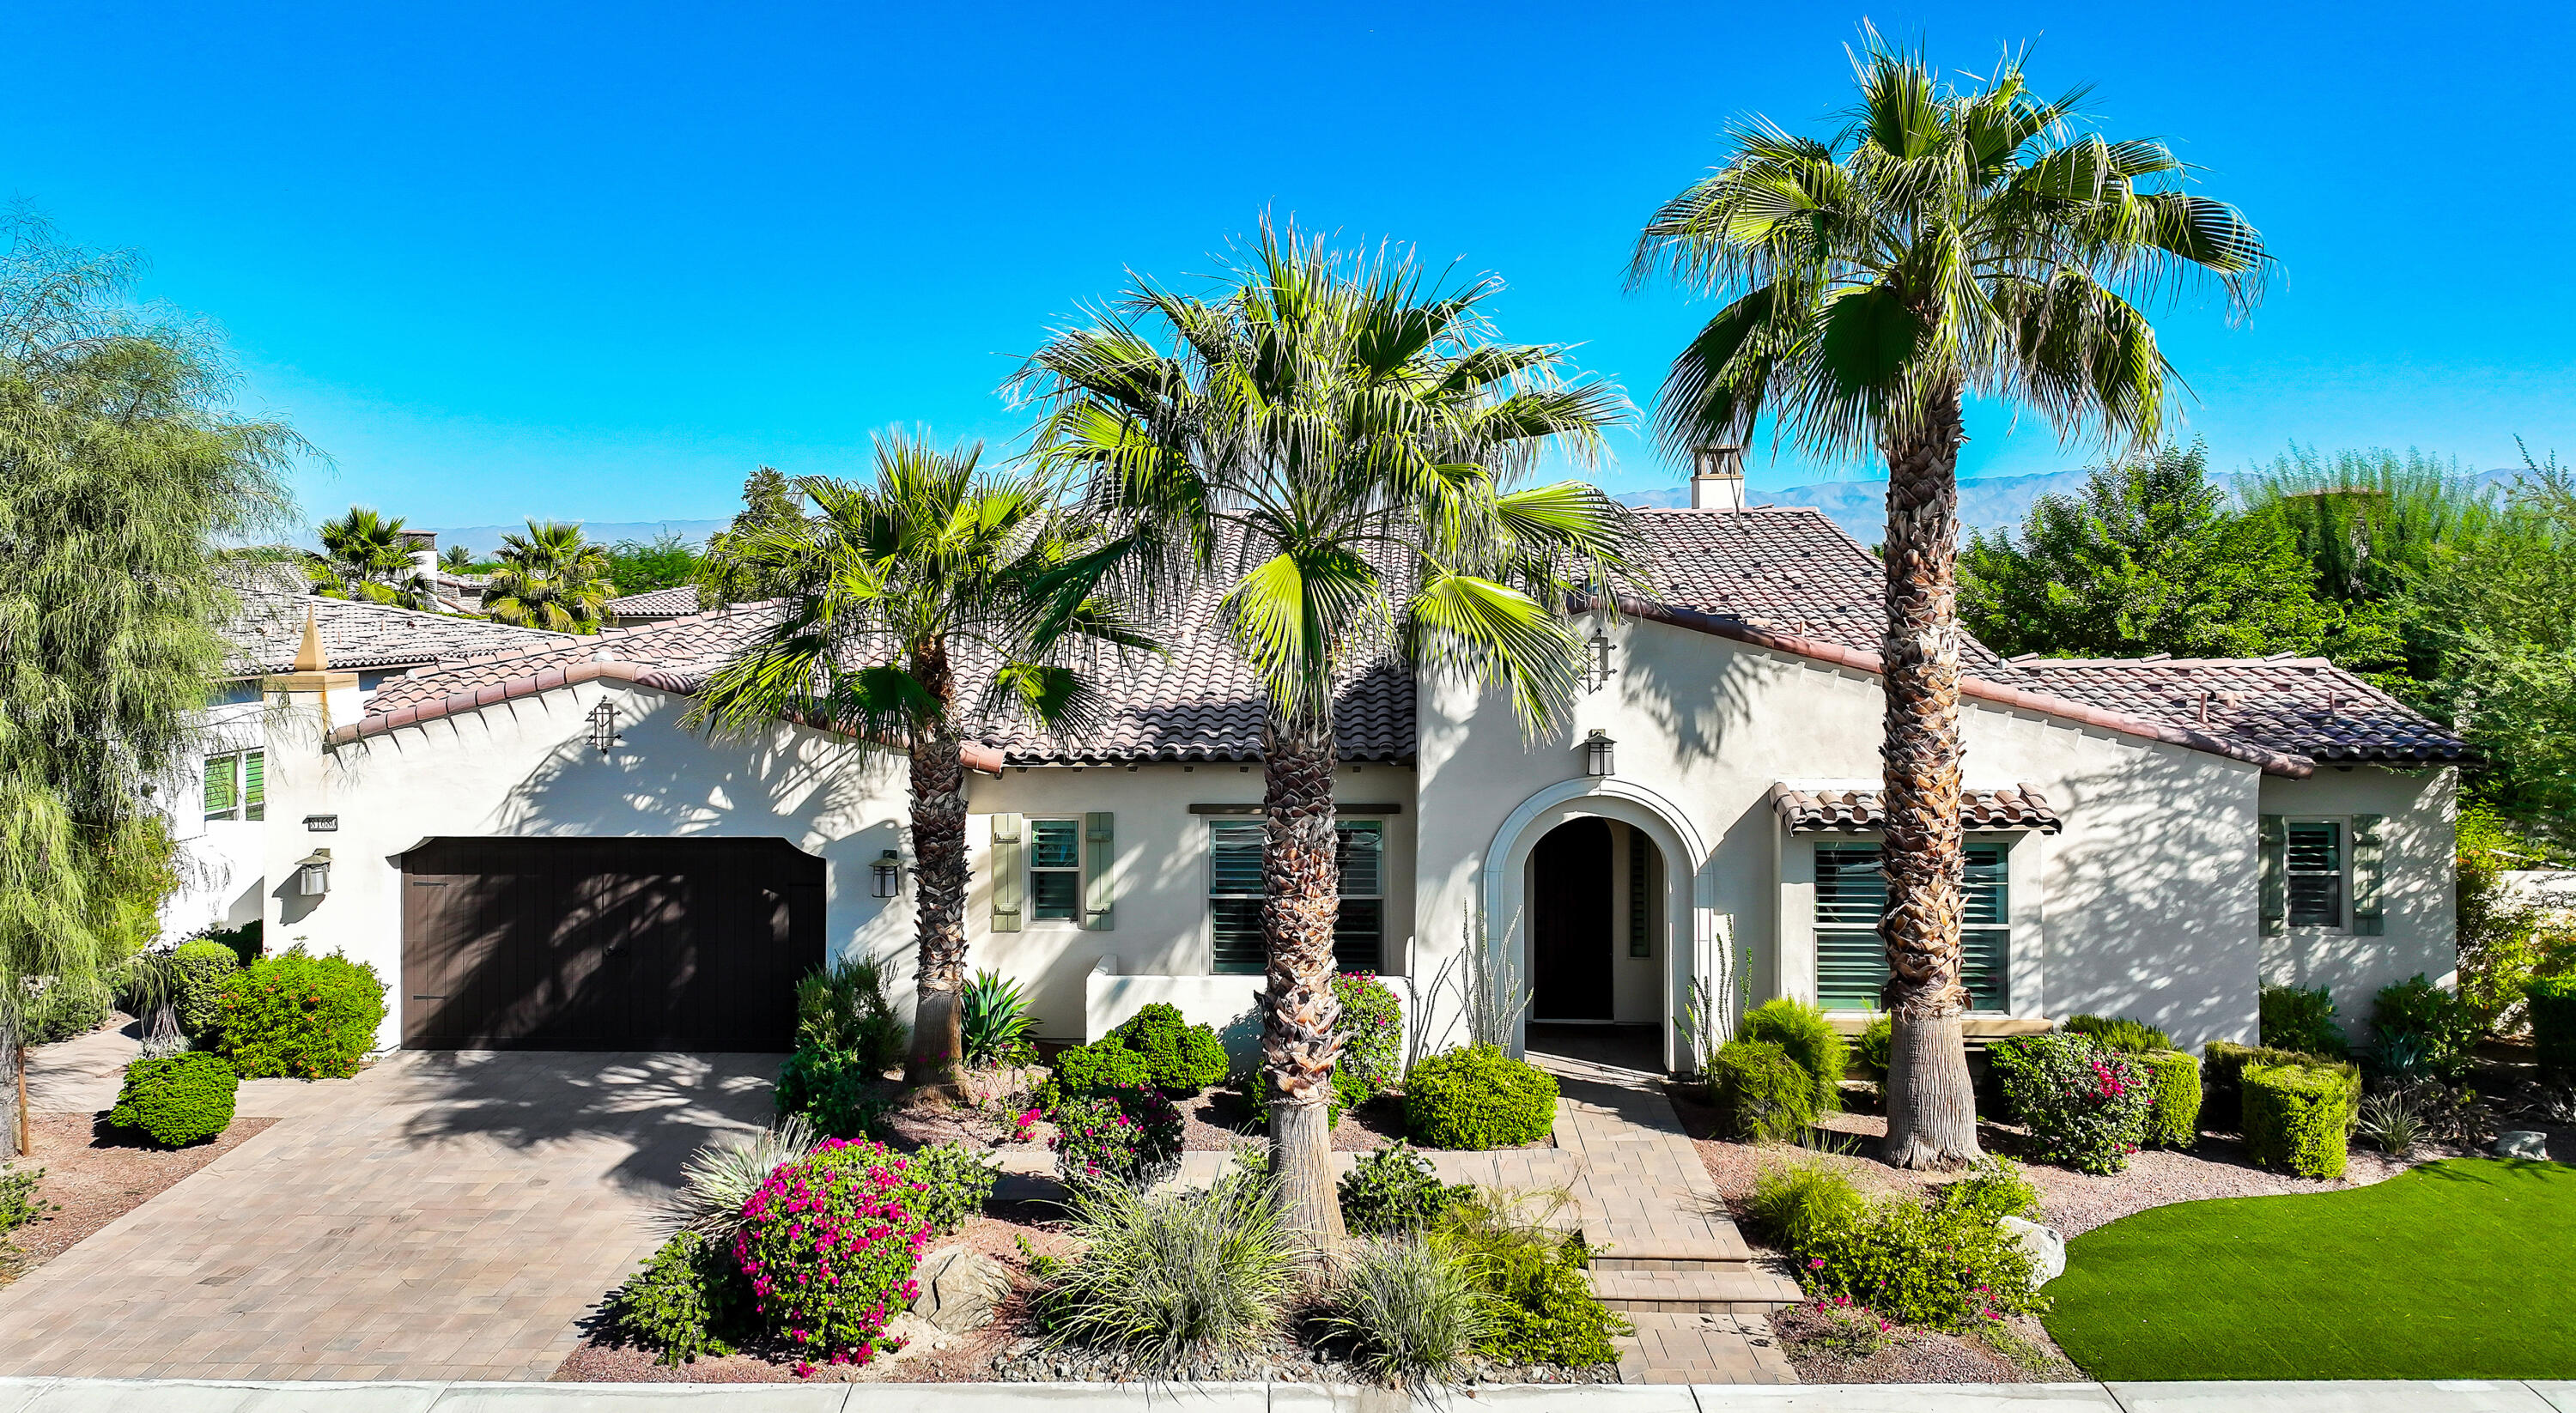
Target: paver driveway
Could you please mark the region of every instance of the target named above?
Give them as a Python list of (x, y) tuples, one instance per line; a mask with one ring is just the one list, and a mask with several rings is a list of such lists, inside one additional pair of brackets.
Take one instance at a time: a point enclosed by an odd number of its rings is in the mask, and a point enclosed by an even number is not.
[(239, 1112), (282, 1120), (0, 1293), (0, 1375), (301, 1379), (545, 1379), (579, 1340), (578, 1320), (657, 1243), (656, 1216), (688, 1153), (715, 1133), (766, 1123), (777, 1056), (523, 1053), (402, 1053), (347, 1081), (245, 1083)]

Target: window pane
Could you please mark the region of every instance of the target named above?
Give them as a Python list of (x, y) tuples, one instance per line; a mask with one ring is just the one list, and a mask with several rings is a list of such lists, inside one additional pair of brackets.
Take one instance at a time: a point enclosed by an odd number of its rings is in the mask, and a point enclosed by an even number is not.
[(204, 810), (209, 816), (228, 813), (235, 807), (237, 757), (227, 755), (206, 758), (204, 780)]
[[(1819, 1004), (1826, 1009), (1877, 1009), (1891, 972), (1885, 961), (1884, 941), (1875, 929), (1887, 901), (1878, 848), (1866, 846), (1828, 846), (1816, 850), (1817, 900), (1815, 916)], [(1967, 845), (1963, 881), (1962, 983), (1970, 993), (1971, 1008), (1981, 1011), (2009, 1011), (2009, 916), (2008, 845), (1988, 843)]]
[(1377, 975), (1380, 971), (1384, 904), (1382, 900), (1345, 898), (1339, 901), (1334, 945), (1337, 971)]
[(1816, 851), (1817, 926), (1846, 925), (1874, 927), (1885, 906), (1886, 891), (1876, 847), (1819, 847)]
[(1337, 825), (1337, 855), (1340, 871), (1339, 892), (1344, 897), (1382, 895), (1382, 865), (1383, 843), (1382, 826), (1375, 823)]
[(1071, 819), (1030, 820), (1031, 840), (1030, 864), (1034, 868), (1078, 868), (1080, 864), (1080, 821)]
[(2340, 872), (2339, 826), (2330, 822), (2290, 823), (2287, 838), (2287, 862), (2291, 872)]
[(1076, 920), (1081, 890), (1081, 876), (1076, 870), (1056, 870), (1052, 871), (1033, 871), (1031, 875), (1032, 917), (1037, 920)]
[(1259, 974), (1263, 971), (1264, 945), (1260, 919), (1261, 901), (1257, 898), (1220, 898), (1211, 900), (1213, 947), (1213, 971), (1217, 974)]
[(1819, 930), (1816, 939), (1819, 1006), (1829, 1010), (1879, 1010), (1882, 990), (1891, 973), (1885, 961), (1884, 945), (1876, 931)]
[(1967, 846), (1963, 876), (1963, 920), (1966, 926), (1999, 926), (2009, 923), (2007, 872), (2004, 847), (1995, 843)]
[(1211, 892), (1215, 894), (1248, 894), (1258, 896), (1262, 891), (1262, 854), (1265, 828), (1260, 824), (1226, 823), (1211, 826)]
[(1963, 983), (1970, 995), (1970, 1008), (1980, 1011), (2008, 1011), (2010, 1007), (2009, 976), (2009, 932), (2004, 930), (1965, 930), (1963, 934)]

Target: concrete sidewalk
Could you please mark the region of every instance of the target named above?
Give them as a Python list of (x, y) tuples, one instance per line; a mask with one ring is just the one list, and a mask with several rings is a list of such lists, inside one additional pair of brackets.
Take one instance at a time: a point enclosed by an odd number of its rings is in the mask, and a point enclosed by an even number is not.
[[(1414, 1406), (1400, 1393), (1335, 1386), (1245, 1384), (1180, 1386), (1024, 1384), (737, 1385), (493, 1383), (278, 1383), (0, 1378), (0, 1413), (540, 1413), (788, 1413), (862, 1413), (899, 1404), (923, 1404), (941, 1413), (1038, 1413), (1042, 1410), (1122, 1410), (1142, 1406), (1182, 1413), (1405, 1413)], [(2250, 1382), (2005, 1385), (1614, 1385), (1493, 1387), (1442, 1400), (1439, 1406), (1596, 1413), (2576, 1413), (2576, 1382), (2442, 1381), (2434, 1382)]]

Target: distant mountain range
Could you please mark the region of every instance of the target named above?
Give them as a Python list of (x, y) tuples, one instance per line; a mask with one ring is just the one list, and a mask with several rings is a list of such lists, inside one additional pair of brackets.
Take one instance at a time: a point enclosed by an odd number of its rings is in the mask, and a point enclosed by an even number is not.
[[(628, 540), (648, 543), (666, 533), (674, 533), (694, 545), (703, 545), (710, 535), (730, 524), (730, 519), (676, 520), (649, 522), (579, 522), (587, 539), (606, 545)], [(488, 555), (501, 549), (503, 535), (526, 531), (523, 524), (460, 527), (410, 527), (431, 530), (437, 535), (440, 550), (460, 544), (478, 555)]]

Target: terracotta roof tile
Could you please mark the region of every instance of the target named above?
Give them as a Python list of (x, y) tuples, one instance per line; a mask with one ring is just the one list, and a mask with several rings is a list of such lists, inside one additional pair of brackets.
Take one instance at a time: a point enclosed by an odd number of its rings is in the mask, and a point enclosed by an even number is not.
[(2454, 762), (2472, 755), (2459, 736), (2326, 659), (2280, 657), (2267, 659), (2057, 659), (2013, 658), (2007, 668), (2035, 689), (2124, 712), (2193, 724), (2205, 730), (2328, 761)]
[(308, 609), (313, 615), (333, 669), (353, 669), (454, 662), (504, 651), (542, 650), (576, 641), (571, 635), (366, 602), (328, 598), (253, 586), (236, 586), (240, 610), (224, 627), (223, 634), (234, 650), (230, 670), (243, 674), (288, 672), (299, 647)]
[(413, 704), (444, 699), (470, 688), (536, 677), (550, 669), (561, 670), (606, 656), (680, 678), (698, 677), (722, 664), (768, 625), (775, 610), (767, 605), (751, 605), (636, 627), (605, 629), (593, 636), (548, 635), (552, 642), (536, 648), (463, 660), (405, 674), (381, 684), (368, 703), (370, 714), (387, 714)]
[(677, 617), (696, 614), (702, 611), (695, 585), (681, 585), (609, 599), (604, 607), (609, 614), (624, 619)]
[[(1881, 791), (1864, 787), (1806, 786), (1778, 781), (1768, 792), (1775, 811), (1793, 832), (1876, 832), (1886, 823)], [(2062, 832), (2064, 822), (2034, 787), (2025, 784), (1997, 789), (1962, 791), (1962, 828), (1971, 831), (2034, 830), (2047, 833)]]

